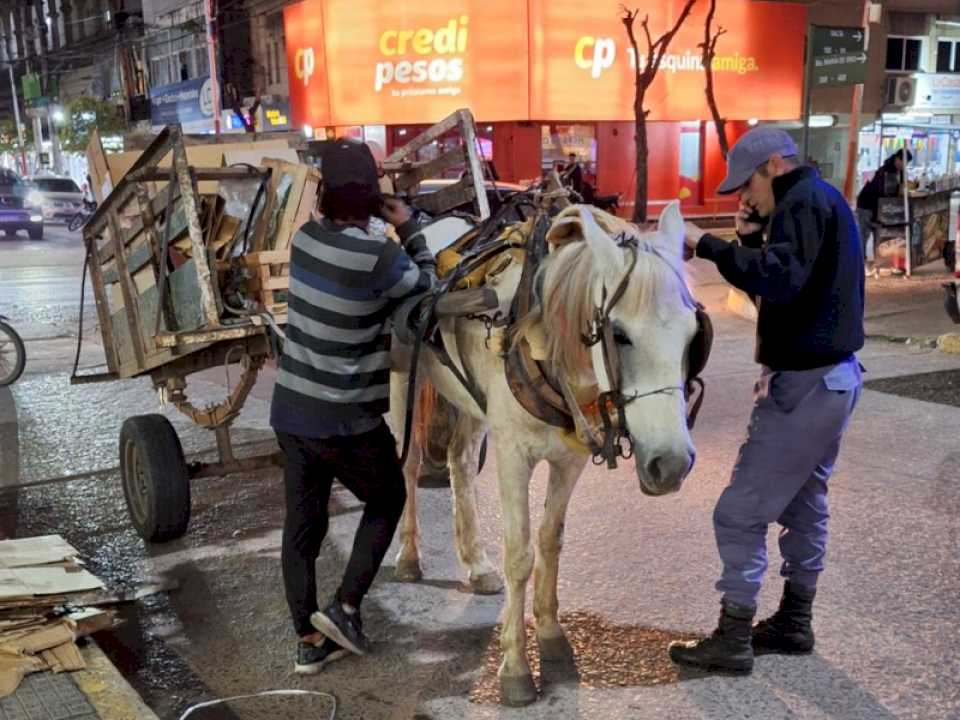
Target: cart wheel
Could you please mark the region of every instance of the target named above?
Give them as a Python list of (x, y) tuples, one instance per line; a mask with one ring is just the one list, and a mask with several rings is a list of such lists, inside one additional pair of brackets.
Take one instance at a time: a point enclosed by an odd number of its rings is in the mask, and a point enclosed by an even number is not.
[(181, 537), (186, 531), (190, 519), (191, 503), (190, 485), (182, 447), (173, 426), (164, 415), (153, 414), (131, 417), (124, 422), (120, 435), (120, 469), (129, 515), (139, 535), (148, 542), (165, 542)]

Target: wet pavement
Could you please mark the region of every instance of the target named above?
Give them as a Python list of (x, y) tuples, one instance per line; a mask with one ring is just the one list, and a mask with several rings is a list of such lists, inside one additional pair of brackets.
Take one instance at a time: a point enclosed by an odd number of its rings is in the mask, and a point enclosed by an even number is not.
[[(718, 566), (711, 528), (711, 510), (730, 473), (748, 416), (754, 369), (750, 325), (721, 311), (726, 288), (700, 264), (693, 268), (698, 295), (713, 310), (718, 338), (706, 375), (708, 394), (694, 435), (699, 463), (680, 494), (655, 500), (641, 495), (632, 472), (587, 468), (570, 506), (560, 578), (561, 611), (577, 655), (580, 682), (542, 681), (542, 699), (532, 708), (510, 711), (498, 706), (495, 677), (502, 598), (470, 595), (454, 552), (449, 489), (419, 490), (425, 581), (414, 586), (391, 581), (392, 551), (364, 606), (365, 626), (375, 645), (370, 657), (344, 659), (316, 677), (300, 678), (290, 672), (294, 642), (283, 597), (279, 561), (282, 502), (280, 472), (251, 473), (194, 482), (192, 521), (186, 537), (163, 545), (146, 546), (130, 528), (117, 470), (117, 436), (124, 417), (157, 410), (157, 398), (143, 380), (71, 388), (64, 365), (52, 352), (43, 372), (29, 372), (0, 402), (0, 536), (60, 532), (86, 556), (93, 571), (115, 586), (132, 587), (152, 579), (177, 580), (180, 588), (130, 605), (123, 630), (97, 639), (161, 718), (177, 718), (184, 708), (199, 700), (281, 688), (331, 691), (340, 699), (338, 718), (415, 718), (801, 718), (843, 720), (960, 719), (960, 609), (960, 488), (957, 484), (956, 408), (867, 390), (847, 436), (832, 487), (831, 549), (817, 605), (818, 652), (803, 658), (763, 657), (751, 678), (692, 678), (679, 675), (664, 657), (665, 643), (711, 629), (719, 606), (712, 586)], [(862, 354), (872, 379), (956, 368), (960, 359), (925, 348), (873, 340)], [(335, 592), (361, 508), (347, 492), (337, 489), (333, 497), (334, 518), (317, 567), (321, 601)], [(195, 718), (327, 718), (330, 704), (321, 698), (268, 698), (196, 713)], [(265, 376), (236, 426), (246, 452), (268, 452), (273, 446), (267, 423), (270, 375)], [(79, 308), (66, 292), (50, 290), (52, 308), (21, 312), (30, 337), (67, 327)], [(499, 558), (500, 518), (493, 465), (490, 461), (479, 482), (482, 536), (492, 557)], [(780, 591), (776, 532), (770, 530), (771, 570), (762, 597), (762, 613), (774, 608)], [(213, 438), (166, 410), (189, 451), (213, 448)], [(222, 372), (212, 372), (190, 387), (211, 400), (223, 391)], [(0, 308), (18, 276), (4, 263), (7, 247), (0, 247)], [(545, 469), (540, 468), (533, 482), (530, 505), (536, 519), (543, 504)], [(17, 486), (52, 478), (58, 481), (31, 487)], [(96, 363), (95, 345), (86, 354)]]

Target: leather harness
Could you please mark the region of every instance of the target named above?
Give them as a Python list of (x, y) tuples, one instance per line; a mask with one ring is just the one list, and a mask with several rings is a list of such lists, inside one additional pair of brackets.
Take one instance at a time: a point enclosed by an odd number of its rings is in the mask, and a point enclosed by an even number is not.
[[(618, 458), (629, 459), (635, 450), (627, 426), (625, 411), (627, 404), (645, 397), (673, 392), (684, 392), (689, 407), (688, 426), (693, 427), (704, 399), (705, 387), (700, 377), (709, 356), (713, 335), (712, 324), (702, 305), (697, 304), (698, 331), (687, 353), (687, 379), (684, 385), (660, 388), (649, 392), (624, 395), (620, 383), (620, 359), (610, 315), (625, 293), (640, 251), (634, 239), (621, 238), (620, 243), (630, 254), (628, 270), (608, 300), (604, 288), (601, 306), (597, 308), (590, 334), (581, 338), (588, 347), (600, 344), (610, 389), (598, 395), (591, 413), (599, 415), (601, 427), (599, 436), (592, 428), (568, 383), (563, 379), (551, 378), (542, 364), (533, 357), (527, 339), (515, 336), (517, 324), (539, 301), (537, 286), (540, 267), (548, 252), (546, 237), (551, 222), (549, 214), (541, 209), (537, 213), (532, 231), (527, 239), (520, 281), (507, 318), (469, 316), (490, 326), (506, 326), (507, 343), (504, 354), (506, 379), (514, 396), (522, 407), (539, 420), (569, 433), (576, 431), (585, 442), (596, 464), (606, 463), (609, 469), (616, 469)], [(402, 463), (407, 459), (411, 435), (419, 354), (423, 343), (427, 342), (442, 365), (454, 375), (485, 414), (487, 409), (485, 395), (465, 365), (460, 369), (445, 348), (434, 315), (437, 299), (457, 286), (460, 280), (496, 255), (510, 249), (511, 245), (501, 239), (492, 240), (495, 233), (503, 228), (504, 211), (479, 227), (470, 250), (466, 251), (456, 269), (442, 280), (422, 312), (414, 347), (409, 381)]]

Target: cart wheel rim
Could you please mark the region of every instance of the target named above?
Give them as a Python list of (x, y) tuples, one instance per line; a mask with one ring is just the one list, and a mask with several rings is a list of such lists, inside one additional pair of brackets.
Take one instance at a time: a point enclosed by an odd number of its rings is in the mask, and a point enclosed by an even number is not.
[(142, 463), (135, 442), (128, 440), (124, 448), (125, 463), (124, 472), (124, 481), (127, 487), (130, 511), (137, 525), (143, 527), (147, 521), (148, 513), (149, 495), (144, 467)]
[(0, 327), (0, 385), (3, 385), (12, 375), (16, 371), (20, 361), (19, 349), (13, 338), (8, 335), (4, 328)]

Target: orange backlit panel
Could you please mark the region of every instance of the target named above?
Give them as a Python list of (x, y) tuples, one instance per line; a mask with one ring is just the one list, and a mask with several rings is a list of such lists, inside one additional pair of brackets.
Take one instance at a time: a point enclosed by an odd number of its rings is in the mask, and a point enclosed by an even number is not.
[[(531, 118), (547, 120), (627, 120), (633, 118), (634, 58), (621, 17), (620, 0), (530, 0)], [(718, 41), (714, 72), (717, 101), (722, 116), (732, 118), (791, 119), (800, 116), (801, 106), (806, 9), (800, 5), (723, 0), (718, 3), (715, 21), (727, 31)], [(711, 119), (704, 92), (704, 75), (700, 58), (708, 3), (698, 2), (664, 55), (657, 78), (646, 94), (645, 107), (651, 112), (647, 119), (667, 121)], [(629, 7), (639, 6), (642, 12), (635, 23), (641, 67), (646, 63), (647, 43), (640, 21), (647, 13), (654, 41), (674, 23), (684, 4), (683, 0), (649, 0), (624, 3)]]

